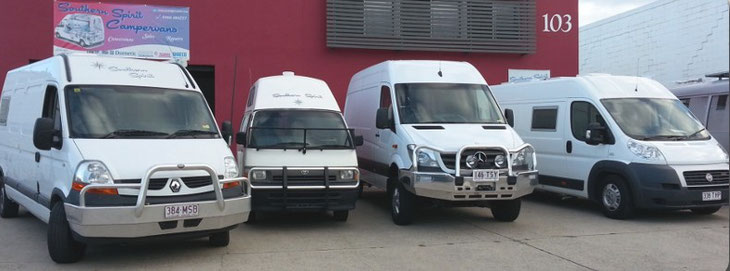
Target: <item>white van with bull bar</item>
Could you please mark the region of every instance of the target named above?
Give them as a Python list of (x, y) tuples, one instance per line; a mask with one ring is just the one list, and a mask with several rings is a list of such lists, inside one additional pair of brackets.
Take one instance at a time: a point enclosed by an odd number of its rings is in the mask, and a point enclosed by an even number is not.
[(538, 182), (534, 150), (529, 144), (525, 144), (508, 124), (509, 114), (505, 118), (492, 96), (486, 82), (476, 68), (465, 62), (435, 61), (386, 61), (363, 70), (353, 76), (349, 86), (345, 108), (345, 118), (353, 129), (364, 137), (364, 144), (356, 150), (363, 182), (386, 189), (391, 200), (393, 222), (400, 225), (411, 223), (416, 208), (427, 202), (440, 206), (471, 206), (490, 207), (495, 218), (502, 221), (513, 221), (519, 216), (521, 203), (520, 198), (531, 193)]
[(244, 222), (250, 209), (249, 187), (247, 179), (240, 177), (234, 158), (225, 140), (231, 134), (229, 122), (221, 132), (200, 90), (183, 66), (152, 61), (79, 55), (60, 55), (12, 70), (7, 74), (0, 101), (0, 216), (6, 218), (17, 216), (19, 204), (48, 225), (48, 248), (51, 258), (57, 262), (73, 262), (82, 258), (87, 243), (106, 242), (127, 242), (135, 240), (174, 237), (209, 237), (210, 245), (225, 246), (229, 243), (229, 230)]

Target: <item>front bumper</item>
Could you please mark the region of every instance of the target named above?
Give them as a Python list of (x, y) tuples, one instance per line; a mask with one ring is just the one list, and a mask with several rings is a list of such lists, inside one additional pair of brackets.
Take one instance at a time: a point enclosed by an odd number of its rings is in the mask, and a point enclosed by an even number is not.
[[(224, 184), (238, 182), (246, 192), (249, 181), (245, 178), (218, 180), (214, 170), (208, 165), (163, 165), (152, 167), (139, 184), (88, 185), (79, 192), (79, 204), (65, 203), (65, 209), (68, 221), (72, 230), (79, 236), (85, 238), (136, 238), (174, 234), (221, 230), (245, 222), (251, 209), (251, 197), (245, 194), (232, 198), (224, 198), (221, 188)], [(195, 201), (185, 201), (161, 204), (151, 204), (147, 202), (147, 192), (150, 177), (156, 172), (176, 170), (204, 170), (212, 176), (215, 200)], [(134, 188), (140, 190), (135, 206), (86, 206), (86, 194), (89, 190), (101, 188)], [(164, 214), (165, 206), (179, 205), (181, 204), (198, 204), (198, 217), (166, 219)]]
[(453, 175), (445, 173), (417, 172), (413, 172), (409, 170), (400, 170), (400, 176), (403, 181), (405, 176), (408, 183), (403, 183), (408, 187), (411, 192), (419, 196), (450, 201), (504, 200), (515, 199), (532, 193), (538, 181), (538, 171), (533, 171), (520, 173), (515, 176), (501, 176), (497, 182), (474, 182), (472, 177), (457, 177)]
[[(636, 207), (647, 209), (684, 209), (691, 208), (712, 207), (728, 205), (729, 189), (727, 182), (717, 184), (699, 185), (691, 185), (687, 183), (683, 173), (687, 171), (728, 171), (728, 164), (706, 165), (658, 165), (635, 163), (630, 163), (629, 167), (632, 173), (639, 182), (639, 188), (636, 203)], [(721, 200), (709, 201), (703, 201), (703, 192), (712, 192), (719, 191), (722, 195)]]

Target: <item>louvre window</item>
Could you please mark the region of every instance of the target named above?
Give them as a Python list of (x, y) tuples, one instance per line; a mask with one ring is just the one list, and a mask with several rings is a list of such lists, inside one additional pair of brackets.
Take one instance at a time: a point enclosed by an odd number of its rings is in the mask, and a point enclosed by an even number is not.
[(510, 53), (526, 54), (535, 52), (535, 16), (535, 0), (327, 0), (327, 46), (334, 48), (355, 48), (401, 50), (473, 52)]

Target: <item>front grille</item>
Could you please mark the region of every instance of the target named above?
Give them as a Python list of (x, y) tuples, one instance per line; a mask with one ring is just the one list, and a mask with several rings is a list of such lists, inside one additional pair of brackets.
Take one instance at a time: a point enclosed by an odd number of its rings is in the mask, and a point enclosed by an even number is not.
[[(179, 178), (184, 182), (187, 187), (192, 188), (197, 188), (206, 186), (212, 184), (212, 178), (209, 176), (195, 176), (193, 177), (185, 177)], [(169, 178), (151, 178), (148, 186), (149, 190), (160, 190), (164, 188), (167, 183)], [(116, 183), (129, 184), (137, 184), (141, 183), (141, 179), (127, 179), (125, 180), (116, 180)], [(219, 174), (218, 178), (223, 180), (224, 176), (220, 175)]]
[(197, 176), (195, 177), (185, 177), (181, 178), (187, 187), (192, 188), (197, 188), (209, 185), (213, 184), (212, 183), (212, 178), (209, 176)]
[[(480, 150), (476, 149), (474, 150), (467, 150), (463, 151), (460, 161), (460, 168), (463, 170), (470, 170), (466, 164), (466, 158), (470, 155), (472, 155), (479, 151), (484, 152), (487, 156), (486, 161), (477, 165), (476, 169), (498, 169), (494, 164), (495, 157), (498, 155), (505, 155), (502, 151), (490, 150)], [(454, 170), (456, 161), (456, 154), (441, 153), (441, 158), (445, 166), (449, 169)]]
[[(287, 183), (308, 182), (323, 182), (325, 178), (324, 170), (287, 170)], [(272, 171), (269, 173), (273, 173), (271, 179), (275, 182), (283, 182), (283, 171)], [(328, 181), (336, 181), (337, 179), (336, 175), (334, 170), (329, 170), (328, 175)]]
[[(687, 171), (683, 173), (686, 182), (688, 186), (701, 185), (715, 185), (728, 184), (730, 180), (730, 171), (726, 170), (714, 170), (712, 171)], [(712, 175), (712, 180), (713, 181), (709, 182), (706, 177), (708, 173)]]
[[(148, 187), (149, 190), (161, 190), (167, 183), (168, 178), (153, 178), (152, 180), (151, 178)], [(137, 184), (141, 183), (141, 179), (127, 179), (125, 180), (116, 180), (116, 183), (129, 184)]]
[[(315, 176), (287, 176), (287, 182), (302, 182), (319, 181), (323, 181), (325, 176), (321, 175), (317, 175)], [(280, 182), (284, 181), (283, 180), (283, 176), (273, 176), (273, 181)], [(336, 175), (329, 175), (329, 181), (336, 181)]]

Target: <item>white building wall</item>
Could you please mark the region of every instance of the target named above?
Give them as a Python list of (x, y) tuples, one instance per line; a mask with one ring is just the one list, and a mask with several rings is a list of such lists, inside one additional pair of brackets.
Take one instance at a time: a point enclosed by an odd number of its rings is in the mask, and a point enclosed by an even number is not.
[(660, 0), (637, 9), (581, 27), (579, 39), (579, 72), (583, 74), (590, 73), (607, 73), (619, 75), (638, 75), (652, 78), (671, 88), (679, 81), (699, 78), (707, 74), (729, 70), (730, 40), (728, 0)]

